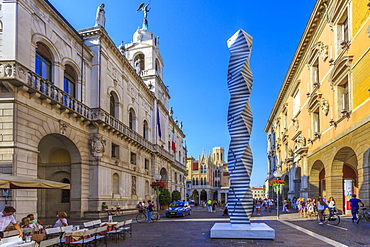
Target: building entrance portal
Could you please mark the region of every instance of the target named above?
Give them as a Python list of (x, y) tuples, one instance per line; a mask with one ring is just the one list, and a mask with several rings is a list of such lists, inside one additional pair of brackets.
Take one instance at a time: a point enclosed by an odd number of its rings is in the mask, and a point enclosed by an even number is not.
[(38, 146), (39, 151), (37, 177), (41, 179), (56, 181), (64, 183), (71, 183), (71, 190), (49, 189), (38, 189), (37, 194), (38, 201), (37, 202), (37, 211), (38, 217), (55, 217), (55, 210), (63, 211), (70, 215), (71, 211), (71, 196), (73, 193), (72, 188), (74, 183), (78, 184), (82, 183), (78, 179), (74, 179), (74, 176), (78, 177), (78, 174), (73, 174), (72, 171), (71, 164), (81, 163), (80, 155), (78, 150), (74, 143), (71, 140), (64, 136), (59, 134), (51, 134), (42, 138)]
[(200, 200), (206, 202), (207, 200), (207, 192), (204, 190), (201, 191)]

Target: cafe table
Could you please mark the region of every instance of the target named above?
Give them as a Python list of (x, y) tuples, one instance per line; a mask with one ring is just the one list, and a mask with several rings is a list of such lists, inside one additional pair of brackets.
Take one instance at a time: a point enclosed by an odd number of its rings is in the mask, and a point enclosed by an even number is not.
[(0, 247), (31, 247), (35, 246), (35, 241), (27, 242), (23, 241), (21, 237), (15, 236), (13, 237), (11, 237), (3, 238), (1, 242), (0, 240)]
[(73, 230), (65, 231), (62, 237), (63, 238), (65, 238), (65, 243), (68, 244), (72, 242), (78, 241), (81, 240), (82, 237), (85, 231), (89, 229), (85, 228), (82, 228), (84, 229)]

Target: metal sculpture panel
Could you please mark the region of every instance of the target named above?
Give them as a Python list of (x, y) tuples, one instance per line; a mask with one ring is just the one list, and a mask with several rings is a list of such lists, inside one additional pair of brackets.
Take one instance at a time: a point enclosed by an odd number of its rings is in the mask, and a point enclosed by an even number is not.
[(227, 42), (230, 53), (230, 59), (228, 69), (228, 87), (230, 94), (230, 100), (228, 112), (228, 127), (231, 140), (228, 153), (228, 165), (230, 176), (230, 187), (228, 195), (228, 201), (230, 220), (231, 224), (250, 224), (250, 220), (253, 204), (251, 191), (249, 190), (253, 161), (252, 153), (249, 144), (253, 120), (252, 113), (250, 107), (250, 97), (252, 89), (252, 83), (253, 79), (250, 67), (250, 57), (252, 46), (252, 37), (240, 28)]

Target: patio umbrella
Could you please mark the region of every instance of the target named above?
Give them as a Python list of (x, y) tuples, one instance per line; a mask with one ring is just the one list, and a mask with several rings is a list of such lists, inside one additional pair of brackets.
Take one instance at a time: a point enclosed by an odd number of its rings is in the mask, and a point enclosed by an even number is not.
[(8, 174), (4, 174), (0, 173), (0, 189), (27, 189), (25, 188), (32, 189), (70, 189), (70, 184), (57, 182), (56, 181), (46, 180), (34, 178), (19, 176), (12, 175)]

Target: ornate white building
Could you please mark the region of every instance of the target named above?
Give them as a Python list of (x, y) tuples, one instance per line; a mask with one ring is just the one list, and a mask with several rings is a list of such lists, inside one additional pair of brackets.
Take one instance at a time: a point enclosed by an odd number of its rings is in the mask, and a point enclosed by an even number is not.
[[(103, 200), (111, 207), (119, 204), (122, 208), (133, 208), (138, 201), (154, 199), (154, 192), (150, 187), (154, 174), (161, 174), (171, 191), (179, 189), (184, 199), (186, 172), (182, 125), (174, 121), (169, 106), (169, 92), (162, 80), (163, 62), (158, 45), (158, 40), (150, 31), (138, 29), (134, 34), (132, 43), (117, 47), (104, 29), (105, 17), (103, 23), (87, 29), (76, 31), (56, 10), (47, 0), (20, 0), (18, 1), (1, 1), (0, 16), (0, 172), (22, 176), (65, 182), (71, 184), (71, 190), (20, 189), (10, 191), (9, 203), (17, 208), (17, 214), (37, 213), (39, 217), (55, 216), (55, 210), (65, 211), (72, 216), (81, 217), (87, 211), (99, 210)], [(172, 145), (173, 134), (175, 143)]]
[(229, 186), (229, 176), (227, 163), (224, 160), (224, 147), (214, 147), (211, 154), (204, 154), (204, 152), (198, 156), (198, 160), (191, 156), (187, 156), (187, 162), (186, 166), (187, 170), (187, 188), (186, 186), (187, 199), (193, 200), (197, 203), (209, 200), (217, 200), (221, 202), (227, 202), (227, 197)]

